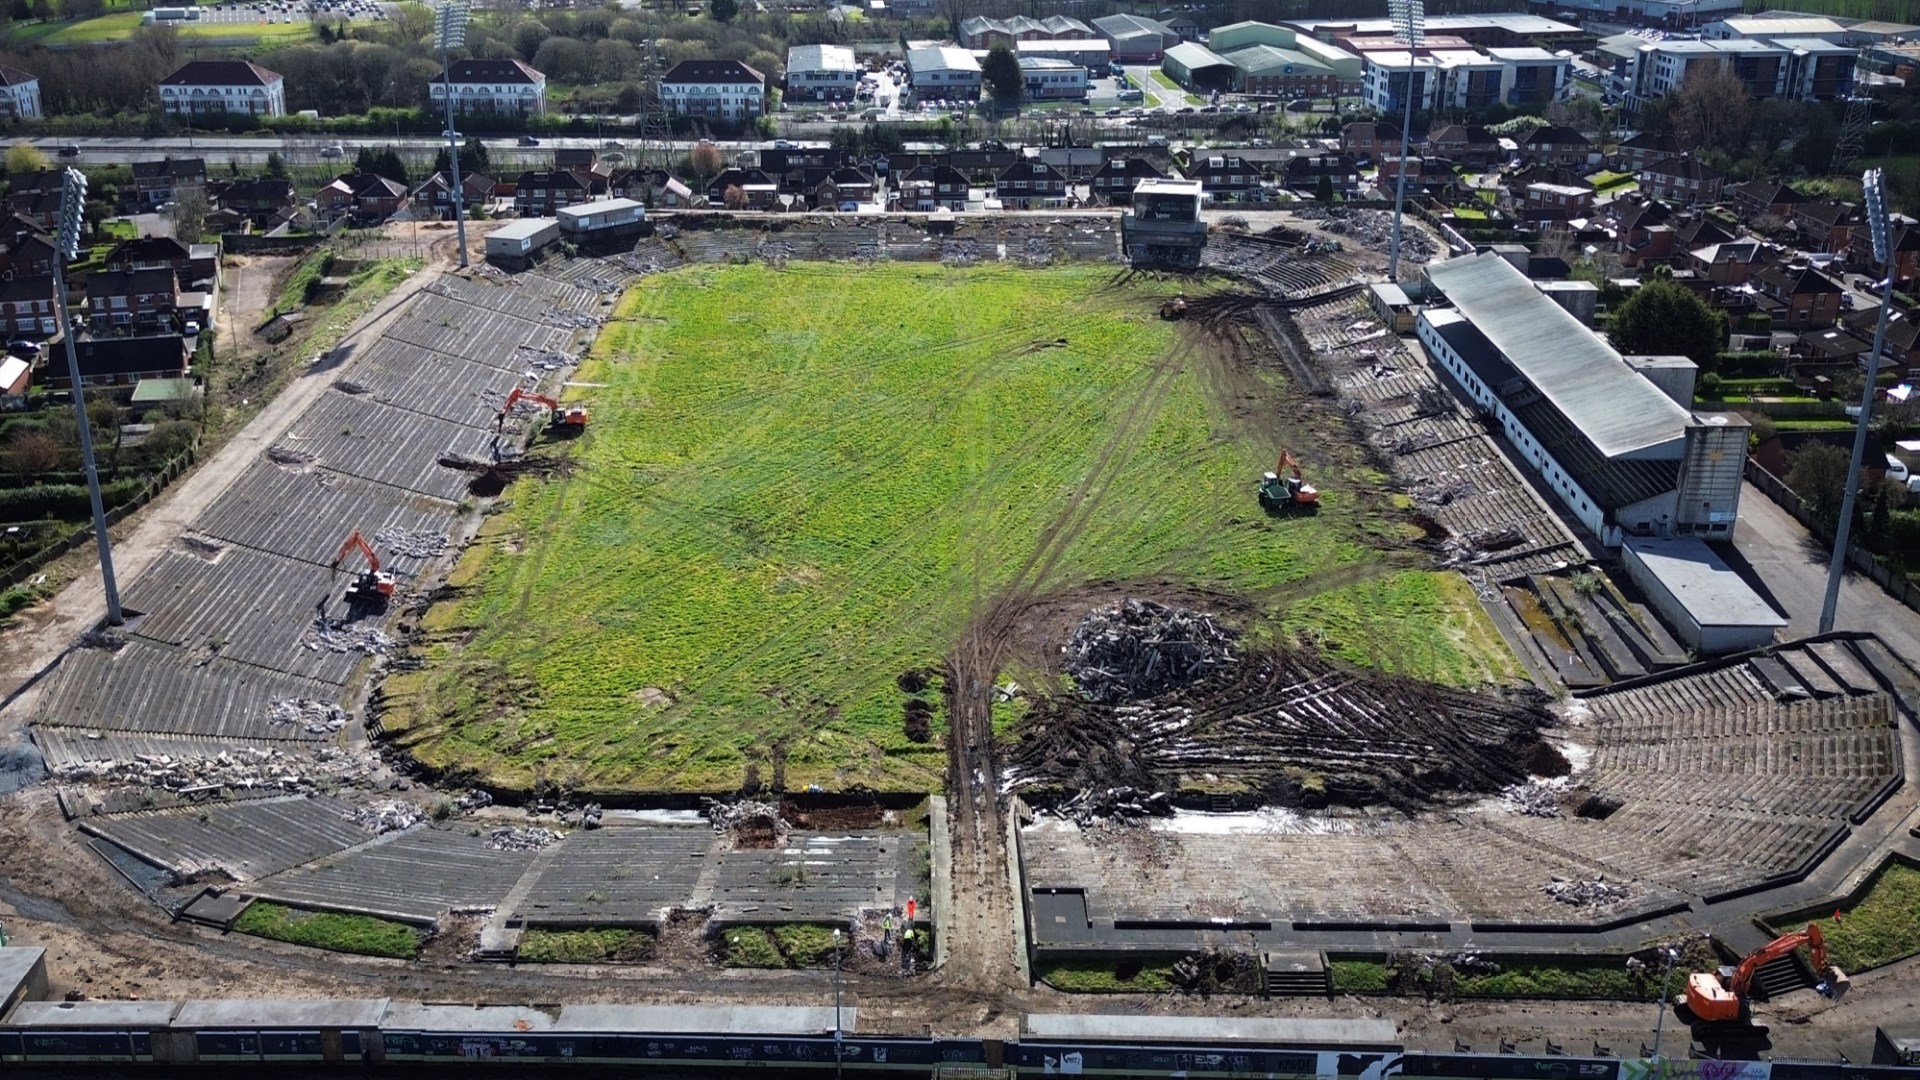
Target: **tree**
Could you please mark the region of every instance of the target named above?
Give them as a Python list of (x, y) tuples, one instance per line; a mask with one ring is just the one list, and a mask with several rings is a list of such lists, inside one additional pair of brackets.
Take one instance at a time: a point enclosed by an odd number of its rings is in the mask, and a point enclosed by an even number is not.
[(738, 0), (709, 0), (709, 14), (716, 21), (724, 24), (729, 23), (738, 15), (740, 8)]
[(1736, 156), (1744, 147), (1753, 113), (1746, 84), (1728, 68), (1700, 66), (1693, 68), (1674, 95), (1670, 119), (1682, 144), (1698, 148), (1721, 150)]
[(1785, 478), (1787, 485), (1801, 497), (1809, 514), (1831, 531), (1837, 524), (1851, 455), (1839, 448), (1825, 443), (1807, 443), (1788, 456), (1789, 468)]
[(693, 148), (690, 157), (692, 170), (703, 180), (708, 180), (723, 170), (726, 166), (725, 157), (717, 145), (709, 141), (703, 141)]
[(1018, 60), (1012, 51), (1003, 44), (995, 44), (981, 65), (982, 78), (996, 104), (1003, 105), (1017, 104), (1024, 89), (1024, 80)]
[(290, 175), (284, 160), (277, 151), (270, 151), (266, 159), (264, 175), (268, 178), (279, 179), (286, 179)]
[(186, 243), (197, 243), (203, 236), (206, 217), (210, 210), (209, 202), (203, 189), (197, 186), (177, 188), (169, 213), (177, 238)]
[(46, 169), (49, 163), (45, 154), (34, 145), (24, 142), (17, 142), (6, 150), (5, 162), (7, 171), (11, 173), (33, 172)]
[(1875, 487), (1872, 502), (1872, 506), (1863, 542), (1868, 549), (1876, 552), (1885, 550), (1885, 542), (1889, 536), (1891, 528), (1891, 511), (1888, 489), (1891, 483), (1883, 483)]
[[(476, 173), (490, 173), (490, 160), (484, 144), (477, 138), (471, 137), (460, 147), (460, 165), (463, 178)], [(447, 148), (443, 147), (437, 151), (433, 169), (435, 173), (450, 174), (451, 166), (451, 156)]]
[(68, 453), (54, 437), (39, 427), (24, 427), (16, 431), (8, 443), (4, 455), (5, 466), (11, 471), (23, 476), (32, 476), (61, 468), (68, 461)]
[(744, 209), (748, 203), (747, 196), (742, 187), (736, 184), (727, 186), (723, 194), (723, 202), (726, 208), (732, 210)]
[(1323, 172), (1318, 179), (1316, 193), (1316, 197), (1322, 204), (1329, 204), (1333, 203), (1335, 196), (1334, 186), (1330, 174)]
[(1727, 338), (1726, 319), (1683, 285), (1658, 277), (1646, 281), (1639, 290), (1616, 310), (1610, 332), (1613, 345), (1622, 353), (1642, 355), (1685, 355), (1703, 368), (1710, 366), (1715, 356), (1724, 348)]

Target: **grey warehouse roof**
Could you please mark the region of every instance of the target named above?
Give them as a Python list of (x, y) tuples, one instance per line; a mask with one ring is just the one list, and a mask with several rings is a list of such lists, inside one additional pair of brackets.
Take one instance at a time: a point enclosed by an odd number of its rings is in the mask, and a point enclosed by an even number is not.
[(1195, 42), (1183, 42), (1164, 51), (1165, 60), (1181, 65), (1191, 72), (1206, 67), (1234, 67), (1234, 62)]
[(1427, 268), (1428, 278), (1489, 342), (1607, 458), (1630, 455), (1682, 439), (1692, 415), (1627, 365), (1620, 355), (1554, 301), (1540, 293), (1522, 273), (1497, 254), (1487, 253), (1433, 264)]
[(1789, 622), (1780, 615), (1710, 548), (1705, 541), (1695, 538), (1656, 539), (1628, 537), (1624, 544), (1682, 606), (1690, 618), (1701, 627), (1743, 626), (1780, 628)]

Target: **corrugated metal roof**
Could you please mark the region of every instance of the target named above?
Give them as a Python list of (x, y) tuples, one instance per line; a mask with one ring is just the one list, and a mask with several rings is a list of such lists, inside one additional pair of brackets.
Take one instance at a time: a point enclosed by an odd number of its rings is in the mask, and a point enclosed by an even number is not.
[(1233, 62), (1196, 42), (1183, 42), (1164, 51), (1164, 60), (1179, 65), (1190, 72), (1207, 67), (1234, 67)]
[(1552, 300), (1537, 291), (1523, 274), (1498, 255), (1487, 253), (1430, 265), (1427, 277), (1521, 374), (1606, 457), (1627, 455), (1682, 439), (1692, 416), (1627, 365), (1618, 353)]

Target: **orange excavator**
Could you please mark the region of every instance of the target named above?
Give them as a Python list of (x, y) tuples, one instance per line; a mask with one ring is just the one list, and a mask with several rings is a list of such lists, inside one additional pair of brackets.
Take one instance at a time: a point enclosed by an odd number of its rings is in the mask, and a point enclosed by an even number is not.
[(343, 543), (329, 568), (336, 573), (347, 556), (357, 550), (367, 560), (368, 568), (354, 578), (346, 590), (345, 598), (349, 604), (383, 603), (395, 593), (396, 579), (391, 572), (383, 571), (376, 551), (356, 529)]
[(1748, 1016), (1749, 992), (1755, 975), (1761, 967), (1804, 946), (1809, 948), (1814, 969), (1821, 981), (1817, 988), (1825, 996), (1836, 999), (1843, 996), (1851, 983), (1844, 972), (1830, 965), (1823, 935), (1817, 924), (1809, 923), (1804, 930), (1782, 935), (1748, 955), (1737, 966), (1689, 975), (1683, 1003), (1695, 1020), (1706, 1023), (1746, 1022)]
[(515, 388), (507, 397), (496, 417), (496, 427), (501, 428), (517, 403), (526, 401), (543, 406), (552, 413), (551, 427), (582, 430), (589, 424), (589, 412), (585, 406), (577, 403), (564, 405), (551, 397)]
[(1311, 511), (1318, 508), (1319, 494), (1318, 489), (1304, 480), (1299, 465), (1289, 452), (1283, 450), (1275, 471), (1265, 473), (1259, 486), (1259, 499), (1261, 507), (1271, 513), (1291, 511)]

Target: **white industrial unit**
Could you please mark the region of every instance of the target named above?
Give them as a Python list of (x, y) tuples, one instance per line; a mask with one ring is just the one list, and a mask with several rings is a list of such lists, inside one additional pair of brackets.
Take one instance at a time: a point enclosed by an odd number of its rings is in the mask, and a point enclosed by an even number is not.
[(1644, 592), (1684, 643), (1704, 657), (1770, 645), (1776, 631), (1787, 625), (1787, 621), (1716, 554), (1708, 544), (1697, 538), (1627, 538), (1622, 546), (1622, 560), (1630, 579)]
[(522, 268), (541, 250), (560, 238), (560, 223), (556, 217), (522, 219), (506, 226), (487, 236), (485, 244), (486, 257), (489, 261), (510, 269)]
[(569, 237), (584, 237), (636, 228), (644, 221), (645, 207), (643, 203), (629, 199), (620, 198), (565, 207), (556, 211), (561, 233)]

